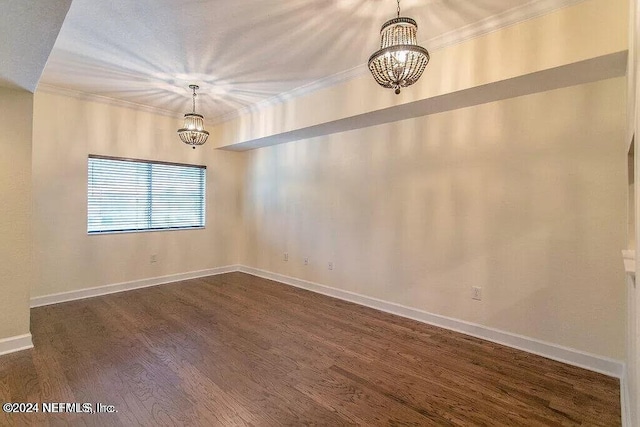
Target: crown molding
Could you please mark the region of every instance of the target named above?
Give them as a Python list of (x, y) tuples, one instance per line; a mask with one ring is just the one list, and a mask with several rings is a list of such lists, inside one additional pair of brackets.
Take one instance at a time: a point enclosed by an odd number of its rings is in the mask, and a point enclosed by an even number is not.
[[(437, 50), (544, 15), (559, 9), (571, 6), (580, 3), (586, 0), (533, 0), (528, 3), (463, 27), (443, 34), (431, 39), (419, 42), (432, 51)], [(355, 67), (309, 83), (258, 102), (229, 112), (224, 114), (208, 118), (208, 122), (213, 126), (239, 117), (243, 115), (256, 112), (268, 107), (341, 83), (366, 74), (369, 68), (364, 63)], [(183, 114), (172, 111), (146, 105), (95, 94), (69, 89), (47, 84), (39, 84), (36, 91), (72, 97), (78, 99), (97, 102), (166, 116), (180, 118)]]
[(448, 32), (426, 41), (424, 43), (430, 49), (436, 50), (474, 38), (514, 25), (545, 15), (560, 9), (578, 4), (586, 0), (534, 0), (521, 6), (510, 9), (500, 14), (492, 16), (452, 31)]
[(35, 92), (40, 92), (70, 97), (81, 100), (96, 102), (109, 105), (127, 108), (139, 111), (171, 117), (178, 118), (182, 117), (182, 114), (172, 111), (146, 105), (100, 95), (47, 84), (39, 84)]
[[(549, 13), (567, 7), (580, 3), (586, 0), (534, 0), (526, 4), (508, 10), (502, 13), (487, 18), (427, 40), (420, 41), (419, 44), (425, 46), (431, 51), (437, 50), (469, 40)], [(246, 114), (255, 112), (260, 110), (343, 82), (358, 77), (367, 73), (369, 68), (364, 63), (355, 67), (309, 83), (250, 105), (209, 119), (210, 123), (214, 125), (231, 120)]]

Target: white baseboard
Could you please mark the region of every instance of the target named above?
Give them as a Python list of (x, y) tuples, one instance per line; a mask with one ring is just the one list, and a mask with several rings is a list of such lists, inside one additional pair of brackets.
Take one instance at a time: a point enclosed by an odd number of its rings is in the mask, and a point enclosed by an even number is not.
[(0, 339), (0, 355), (2, 355), (28, 349), (33, 348), (32, 337), (30, 333), (27, 334)]
[(621, 410), (621, 415), (622, 427), (633, 427), (631, 417), (631, 410), (629, 398), (630, 398), (629, 391), (628, 376), (628, 372), (625, 365), (623, 372), (623, 374), (620, 379), (620, 388)]
[[(572, 365), (608, 375), (622, 380), (624, 375), (624, 362), (588, 353), (582, 351), (472, 323), (431, 313), (421, 310), (351, 292), (330, 287), (312, 282), (242, 265), (231, 265), (222, 267), (109, 285), (31, 298), (31, 307), (37, 307), (125, 291), (203, 277), (238, 271), (286, 284), (404, 317), (508, 346)], [(24, 348), (31, 348), (30, 334), (27, 343)], [(16, 345), (9, 345), (9, 351), (18, 351), (13, 349)], [(0, 340), (0, 355), (3, 348)]]
[(234, 265), (209, 269), (145, 279), (84, 289), (36, 297), (31, 298), (30, 303), (31, 308), (88, 298), (142, 288), (160, 285), (185, 280), (239, 271), (239, 266)]
[(329, 296), (422, 322), (518, 349), (554, 360), (590, 370), (621, 379), (624, 373), (624, 362), (617, 360), (591, 354), (574, 349), (516, 334), (460, 320), (431, 313), (417, 309), (351, 292), (267, 271), (240, 265), (239, 271)]

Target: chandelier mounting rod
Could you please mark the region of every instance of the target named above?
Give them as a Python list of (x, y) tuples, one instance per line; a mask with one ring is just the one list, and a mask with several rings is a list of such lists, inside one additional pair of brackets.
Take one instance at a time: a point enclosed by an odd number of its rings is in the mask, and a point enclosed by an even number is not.
[(196, 96), (197, 98), (196, 90), (199, 89), (199, 86), (194, 84), (189, 85), (189, 87), (193, 90), (192, 101), (192, 112), (195, 113), (195, 106)]

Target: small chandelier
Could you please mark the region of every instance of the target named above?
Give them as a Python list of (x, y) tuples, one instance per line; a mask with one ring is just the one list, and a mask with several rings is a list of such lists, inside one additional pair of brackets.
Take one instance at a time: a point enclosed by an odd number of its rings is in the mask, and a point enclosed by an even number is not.
[(386, 88), (395, 89), (395, 93), (399, 94), (402, 87), (410, 86), (420, 78), (430, 59), (430, 55), (426, 49), (417, 45), (417, 22), (409, 17), (400, 17), (400, 1), (397, 0), (397, 17), (385, 22), (381, 29), (381, 48), (369, 58), (368, 66), (377, 83)]
[(187, 144), (192, 145), (194, 149), (198, 146), (203, 144), (207, 141), (209, 134), (204, 128), (204, 118), (202, 115), (195, 113), (195, 101), (197, 96), (196, 91), (200, 87), (192, 84), (188, 86), (193, 90), (193, 108), (192, 113), (186, 113), (184, 116), (184, 126), (177, 131), (182, 141)]

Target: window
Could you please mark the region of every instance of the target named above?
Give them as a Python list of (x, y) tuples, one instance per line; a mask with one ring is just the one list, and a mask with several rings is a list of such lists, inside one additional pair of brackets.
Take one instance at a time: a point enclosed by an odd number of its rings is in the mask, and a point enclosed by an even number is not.
[(205, 198), (206, 166), (200, 166), (106, 157), (90, 155), (88, 161), (88, 233), (184, 229), (201, 228), (205, 226)]

